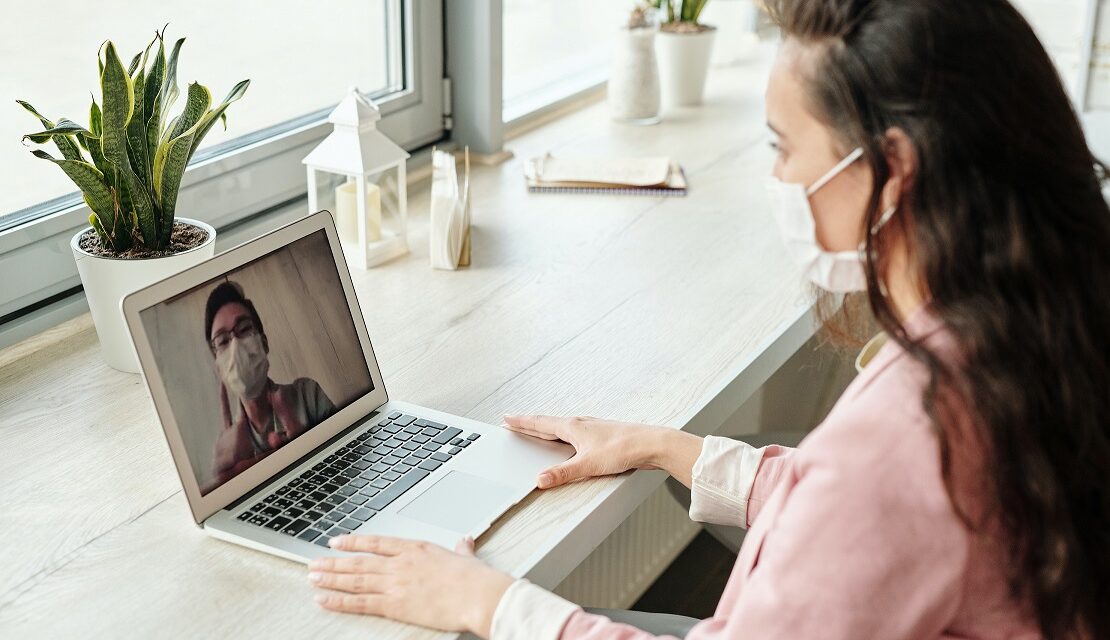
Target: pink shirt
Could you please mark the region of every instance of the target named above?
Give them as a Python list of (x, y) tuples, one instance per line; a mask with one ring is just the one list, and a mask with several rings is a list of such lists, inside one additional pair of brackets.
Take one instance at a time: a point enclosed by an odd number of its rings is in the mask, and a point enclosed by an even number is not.
[[(694, 470), (691, 512), (693, 519), (751, 526), (714, 616), (697, 624), (686, 637), (692, 640), (716, 638), (775, 639), (1022, 638), (1041, 637), (1027, 610), (1010, 596), (1004, 574), (1006, 545), (968, 530), (957, 517), (942, 481), (937, 441), (921, 400), (928, 372), (891, 340), (849, 387), (828, 416), (795, 450), (774, 446), (758, 449), (728, 439), (708, 437)], [(505, 594), (494, 617), (492, 639), (638, 639), (651, 637), (638, 629), (594, 615), (522, 579)], [(908, 333), (943, 351), (952, 343), (939, 321), (921, 309), (905, 322)]]

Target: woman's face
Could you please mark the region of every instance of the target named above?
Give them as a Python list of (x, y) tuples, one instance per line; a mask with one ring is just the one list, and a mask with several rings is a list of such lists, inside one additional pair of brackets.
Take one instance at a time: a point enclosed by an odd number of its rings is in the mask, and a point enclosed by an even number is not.
[[(824, 175), (854, 149), (841, 146), (828, 126), (810, 113), (811, 101), (806, 93), (806, 78), (814, 53), (812, 48), (789, 39), (782, 46), (773, 67), (766, 94), (766, 111), (777, 154), (773, 175), (784, 182), (799, 183), (808, 187)], [(871, 169), (857, 160), (809, 197), (815, 222), (817, 239), (827, 251), (855, 250), (863, 239), (863, 220), (872, 189)]]

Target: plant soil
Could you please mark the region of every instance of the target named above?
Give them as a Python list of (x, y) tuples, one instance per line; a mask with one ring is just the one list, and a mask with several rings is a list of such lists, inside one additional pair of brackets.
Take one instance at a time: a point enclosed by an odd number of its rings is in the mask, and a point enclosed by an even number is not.
[(208, 240), (208, 231), (182, 222), (174, 221), (169, 244), (166, 249), (154, 250), (141, 246), (135, 247), (124, 252), (116, 252), (109, 247), (101, 244), (99, 237), (92, 228), (87, 229), (78, 240), (78, 246), (84, 251), (92, 255), (105, 258), (128, 259), (143, 259), (165, 257), (184, 252), (200, 246)]
[(664, 32), (680, 34), (695, 33), (699, 33), (716, 29), (715, 27), (698, 23), (678, 21), (668, 22), (660, 24), (660, 30)]

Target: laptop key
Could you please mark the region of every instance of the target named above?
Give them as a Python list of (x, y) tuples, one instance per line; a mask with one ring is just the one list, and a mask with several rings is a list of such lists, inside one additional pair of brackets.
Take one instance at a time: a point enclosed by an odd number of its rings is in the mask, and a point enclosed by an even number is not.
[(384, 426), (383, 431), (390, 434), (395, 434), (401, 431), (404, 428), (395, 424), (390, 425), (385, 427)]
[(404, 475), (401, 479), (389, 486), (367, 503), (367, 507), (379, 511), (383, 509), (421, 480), (428, 476), (429, 472), (419, 469), (414, 469)]
[(269, 518), (268, 516), (260, 515), (255, 515), (250, 518), (248, 522), (251, 524), (258, 525), (260, 526), (265, 525)]
[(312, 508), (316, 505), (316, 501), (306, 498), (304, 498), (295, 503), (294, 507), (303, 510), (307, 510)]
[(421, 434), (431, 437), (433, 437), (439, 433), (439, 430), (433, 427), (427, 427), (422, 430)]
[(352, 495), (356, 492), (357, 488), (349, 485), (340, 488), (337, 492), (339, 494), (348, 497)]
[(378, 478), (371, 482), (370, 486), (377, 489), (384, 489), (388, 487), (390, 483), (386, 480), (382, 478)]
[(338, 506), (336, 510), (342, 513), (347, 514), (355, 510), (356, 506), (348, 502)]
[(328, 531), (327, 534), (332, 537), (336, 537), (341, 535), (345, 535), (351, 533), (351, 531), (342, 527), (337, 525)]
[(281, 513), (281, 509), (274, 506), (269, 506), (263, 509), (262, 509), (260, 513), (268, 518), (276, 516)]
[(434, 442), (429, 442), (423, 445), (422, 448), (429, 451), (436, 451), (440, 448), (441, 444), (433, 441)]
[(315, 502), (319, 502), (323, 500), (327, 497), (328, 493), (321, 491), (315, 491), (307, 496), (307, 499), (312, 500)]
[(396, 480), (400, 478), (402, 474), (396, 472), (391, 470), (386, 472), (382, 474), (381, 478), (387, 481), (392, 481)]
[(267, 528), (279, 531), (292, 521), (288, 518), (280, 516), (270, 521), (265, 525)]
[(323, 532), (317, 529), (307, 529), (298, 535), (297, 538), (303, 540), (310, 542), (314, 540), (321, 535), (323, 535)]
[(480, 436), (480, 434), (476, 433), (471, 433), (467, 438), (468, 440), (473, 441), (477, 440)]
[(296, 507), (289, 507), (282, 515), (295, 519), (303, 515), (304, 510), (295, 508)]
[(308, 520), (301, 519), (297, 519), (281, 530), (281, 533), (288, 535), (295, 536), (297, 535), (311, 524)]
[(430, 472), (435, 470), (442, 466), (442, 463), (437, 461), (431, 460), (426, 460), (420, 463), (419, 468)]
[(383, 458), (382, 463), (388, 466), (392, 466), (398, 462), (402, 459), (401, 457), (393, 454), (390, 455)]
[(322, 522), (327, 523), (334, 523), (342, 520), (346, 515), (338, 511), (333, 511), (327, 514), (323, 519)]
[(361, 505), (365, 503), (368, 499), (367, 497), (360, 494), (356, 494), (348, 498), (347, 502), (357, 505)]
[(322, 535), (314, 540), (312, 543), (324, 547), (329, 547), (328, 541), (332, 538), (328, 535)]
[(421, 432), (421, 428), (415, 425), (410, 425), (404, 428), (404, 432), (411, 434), (417, 434)]
[(387, 417), (391, 420), (395, 419), (403, 415), (402, 414), (402, 413), (398, 411), (394, 411), (390, 413), (389, 413)]
[(379, 462), (371, 465), (370, 470), (378, 473), (382, 473), (389, 470), (390, 465), (383, 462)]
[(446, 462), (450, 460), (450, 456), (440, 452), (435, 452), (431, 454), (431, 459), (441, 462)]
[(441, 445), (446, 443), (451, 439), (461, 433), (461, 429), (453, 427), (449, 427), (434, 437), (432, 441)]
[(324, 517), (325, 513), (314, 509), (309, 511), (303, 516), (307, 519), (313, 522), (318, 521)]
[(320, 491), (326, 494), (334, 493), (338, 489), (340, 485), (334, 482), (329, 482), (324, 484), (320, 486)]
[(361, 476), (350, 481), (349, 481), (347, 486), (353, 487), (357, 489), (365, 486), (368, 484), (368, 480), (364, 479)]
[(455, 455), (462, 451), (462, 448), (457, 446), (453, 446), (448, 452), (449, 455)]
[(379, 493), (381, 490), (373, 487), (367, 487), (359, 490), (359, 495), (369, 498), (371, 498)]
[(431, 451), (422, 448), (413, 452), (410, 458), (415, 457), (419, 459), (423, 459), (428, 457), (431, 453)]
[(401, 416), (393, 419), (393, 423), (402, 427), (406, 427), (415, 421), (416, 419), (414, 416), (402, 414)]
[(330, 504), (334, 506), (338, 506), (340, 504), (345, 500), (345, 496), (338, 494), (332, 494), (325, 499), (324, 504)]
[(406, 441), (401, 445), (404, 450), (412, 451), (420, 448), (420, 443), (412, 441)]
[(249, 511), (245, 511), (238, 516), (237, 515), (237, 520), (242, 521), (246, 521), (255, 515)]
[(364, 507), (352, 512), (351, 517), (359, 521), (364, 522), (370, 519), (376, 513), (374, 510)]

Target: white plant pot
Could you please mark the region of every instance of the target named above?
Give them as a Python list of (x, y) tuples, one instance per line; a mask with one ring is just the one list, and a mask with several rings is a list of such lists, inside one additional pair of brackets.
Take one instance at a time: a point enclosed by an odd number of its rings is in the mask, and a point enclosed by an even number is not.
[(139, 372), (139, 365), (120, 307), (121, 299), (128, 294), (206, 260), (214, 255), (216, 230), (205, 222), (178, 217), (177, 220), (203, 229), (208, 233), (208, 239), (200, 246), (171, 256), (142, 259), (124, 259), (100, 257), (86, 252), (79, 247), (78, 241), (88, 228), (83, 229), (73, 236), (70, 243), (100, 343), (102, 355), (109, 366), (120, 371), (135, 373)]
[(656, 39), (656, 48), (660, 73), (662, 100), (665, 107), (698, 105), (702, 103), (706, 78), (716, 29), (711, 28), (704, 31), (689, 33), (675, 33), (660, 31)]

